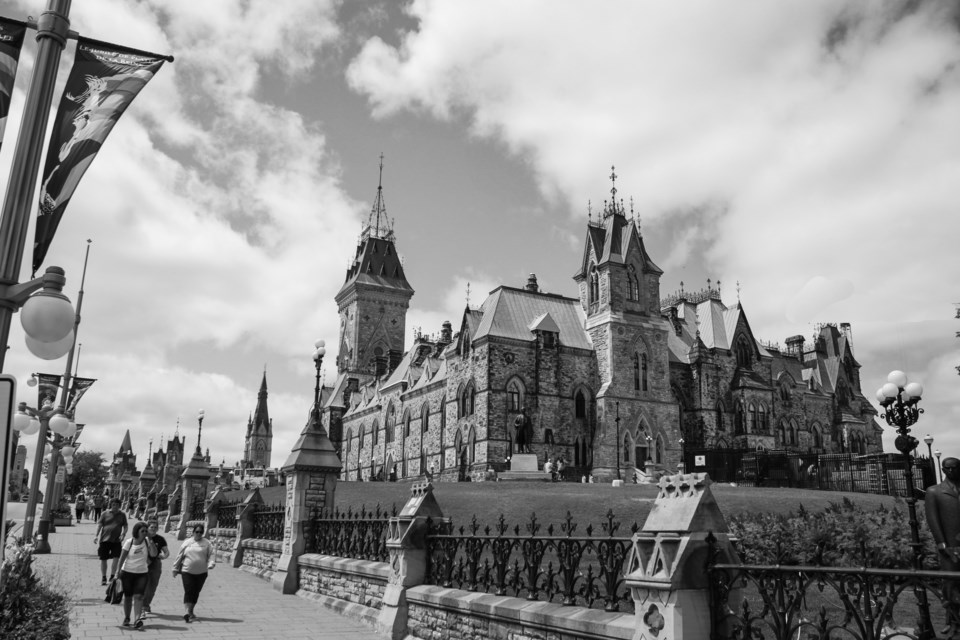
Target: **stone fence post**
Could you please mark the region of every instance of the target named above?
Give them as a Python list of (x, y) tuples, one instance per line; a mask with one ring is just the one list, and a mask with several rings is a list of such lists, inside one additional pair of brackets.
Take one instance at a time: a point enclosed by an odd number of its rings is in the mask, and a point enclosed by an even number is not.
[(209, 533), (211, 529), (218, 527), (218, 512), (220, 504), (227, 502), (223, 494), (223, 489), (218, 487), (205, 506), (206, 520), (206, 531)]
[(433, 485), (429, 481), (415, 484), (411, 487), (411, 497), (397, 516), (390, 518), (387, 546), (390, 557), (390, 577), (384, 593), (381, 610), (377, 620), (377, 631), (394, 640), (405, 638), (407, 626), (407, 609), (406, 590), (411, 587), (418, 586), (424, 583), (427, 564), (426, 536), (427, 532), (427, 519), (442, 520), (442, 513), (433, 493)]
[(284, 535), (280, 558), (271, 580), (273, 587), (285, 594), (293, 594), (298, 590), (299, 574), (298, 558), (305, 552), (307, 532), (304, 527), (313, 511), (333, 511), (336, 485), (342, 466), (335, 449), (322, 425), (318, 407), (314, 407), (309, 420), (281, 470), (286, 474), (286, 489)]
[(237, 533), (230, 559), (231, 566), (238, 569), (243, 563), (243, 552), (242, 541), (252, 537), (254, 526), (253, 517), (259, 505), (264, 503), (259, 488), (255, 488), (242, 503), (237, 516)]
[(706, 569), (710, 549), (706, 539), (711, 531), (716, 538), (720, 552), (718, 562), (738, 562), (738, 557), (729, 537), (727, 526), (710, 489), (710, 480), (706, 472), (661, 477), (659, 484), (660, 491), (642, 529), (634, 535), (630, 565), (633, 569), (625, 575), (625, 582), (630, 589), (635, 603), (636, 621), (634, 640), (654, 638), (693, 640), (710, 640), (711, 626), (709, 584)]

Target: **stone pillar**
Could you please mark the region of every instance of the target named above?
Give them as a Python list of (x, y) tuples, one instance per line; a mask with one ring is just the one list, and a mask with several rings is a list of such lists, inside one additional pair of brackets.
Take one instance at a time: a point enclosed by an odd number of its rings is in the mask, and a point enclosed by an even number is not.
[(231, 566), (238, 569), (243, 563), (243, 549), (241, 541), (252, 537), (254, 526), (253, 517), (259, 505), (264, 503), (260, 493), (259, 488), (255, 488), (247, 497), (243, 502), (239, 510), (237, 521), (237, 534), (233, 550), (230, 557)]
[(221, 488), (217, 488), (205, 506), (205, 512), (206, 518), (205, 527), (207, 532), (214, 528), (218, 527), (218, 514), (220, 505), (226, 501)]
[(198, 445), (190, 462), (181, 475), (182, 499), (177, 537), (178, 541), (185, 539), (187, 535), (187, 523), (192, 516), (191, 511), (194, 500), (200, 497), (205, 499), (208, 491), (209, 475), (207, 464)]
[[(710, 480), (705, 472), (661, 477), (660, 492), (642, 529), (634, 535), (632, 552), (628, 566), (637, 567), (625, 576), (625, 582), (630, 589), (635, 603), (636, 619), (634, 640), (655, 638), (691, 640), (709, 640), (711, 631), (709, 586), (705, 568), (708, 558), (709, 546), (706, 539), (711, 531), (716, 538), (720, 552), (718, 563), (737, 562), (738, 557), (730, 541), (725, 521), (709, 488)], [(740, 598), (738, 594), (731, 594), (731, 602)]]
[(439, 521), (444, 517), (434, 496), (432, 483), (428, 482), (414, 484), (411, 489), (411, 497), (398, 515), (390, 519), (387, 546), (390, 556), (391, 574), (383, 596), (382, 605), (376, 624), (377, 631), (394, 640), (405, 638), (407, 626), (407, 602), (405, 594), (408, 588), (423, 584), (427, 565), (426, 537), (428, 517)]
[(305, 552), (307, 532), (304, 527), (314, 510), (333, 511), (336, 485), (342, 466), (334, 447), (321, 423), (319, 410), (315, 407), (295, 446), (281, 469), (286, 477), (285, 523), (282, 551), (271, 581), (274, 588), (288, 595), (297, 592), (299, 579), (298, 557)]

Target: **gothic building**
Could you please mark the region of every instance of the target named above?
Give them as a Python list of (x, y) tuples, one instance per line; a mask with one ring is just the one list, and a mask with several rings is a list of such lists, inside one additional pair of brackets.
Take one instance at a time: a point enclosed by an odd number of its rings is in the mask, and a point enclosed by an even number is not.
[(255, 411), (248, 420), (244, 449), (244, 455), (241, 465), (241, 469), (254, 468), (270, 468), (273, 435), (272, 430), (272, 421), (269, 417), (267, 405), (267, 386), (266, 375), (264, 371), (263, 377), (258, 395), (258, 399)]
[(431, 472), (442, 479), (481, 478), (489, 468), (500, 469), (514, 447), (514, 418), (525, 408), (534, 426), (534, 450), (540, 458), (562, 456), (578, 469), (604, 479), (648, 461), (662, 468), (675, 469), (683, 449), (708, 448), (756, 448), (827, 452), (874, 452), (882, 449), (875, 411), (862, 394), (849, 325), (820, 326), (809, 346), (801, 335), (787, 338), (783, 348), (757, 340), (741, 304), (723, 304), (719, 282), (695, 293), (681, 292), (661, 299), (659, 270), (646, 248), (639, 228), (613, 196), (597, 220), (588, 220), (582, 257), (574, 275), (580, 296), (572, 298), (540, 291), (533, 273), (523, 287), (498, 286), (478, 308), (466, 307), (455, 331), (448, 321), (435, 337), (416, 333), (411, 349), (404, 351), (405, 315), (414, 291), (405, 277), (392, 226), (387, 220), (381, 182), (371, 214), (336, 299), (341, 317), (336, 382), (323, 404), (326, 424), (343, 463), (343, 479), (408, 478)]

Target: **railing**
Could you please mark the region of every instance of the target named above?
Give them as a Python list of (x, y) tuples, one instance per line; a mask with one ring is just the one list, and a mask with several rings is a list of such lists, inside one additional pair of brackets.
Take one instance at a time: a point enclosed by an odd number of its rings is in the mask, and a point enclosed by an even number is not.
[(258, 539), (282, 541), (284, 537), (285, 505), (281, 503), (273, 505), (259, 505), (253, 515), (253, 526), (252, 537)]
[[(615, 537), (620, 527), (612, 512), (607, 513), (606, 522), (601, 523), (602, 537), (593, 537), (593, 525), (585, 527), (585, 536), (574, 536), (577, 526), (569, 512), (557, 532), (552, 524), (546, 528), (546, 535), (541, 535), (541, 525), (533, 513), (522, 534), (518, 524), (510, 535), (502, 514), (492, 531), (489, 525), (482, 529), (475, 516), (468, 528), (455, 529), (451, 523), (428, 521), (427, 549), (428, 561), (425, 584), (525, 598), (529, 600), (556, 601), (560, 604), (602, 608), (607, 611), (633, 610), (633, 600), (623, 581), (625, 564), (632, 549), (632, 540), (628, 537)], [(640, 529), (635, 522), (630, 529), (631, 535)]]
[(238, 525), (236, 524), (238, 509), (241, 503), (222, 503), (217, 506), (216, 514), (217, 512), (217, 527), (222, 528), (234, 528)]
[(386, 545), (386, 539), (390, 517), (397, 514), (396, 505), (390, 511), (382, 510), (379, 503), (375, 509), (368, 512), (364, 506), (356, 513), (350, 507), (345, 513), (336, 508), (333, 512), (314, 513), (310, 521), (310, 532), (308, 536), (308, 552), (347, 558), (384, 562), (390, 561)]
[(944, 628), (942, 637), (956, 637), (946, 633), (960, 630), (957, 598), (960, 573), (898, 568), (850, 567), (831, 567), (819, 565), (757, 565), (715, 563), (720, 551), (712, 532), (707, 539), (710, 549), (707, 571), (710, 590), (711, 640), (746, 639), (795, 640), (799, 638), (842, 638), (852, 640), (883, 640), (894, 637), (927, 640), (937, 637), (937, 630)]
[(202, 497), (197, 499), (192, 503), (190, 511), (190, 519), (195, 521), (198, 520), (204, 520), (206, 517), (205, 502)]

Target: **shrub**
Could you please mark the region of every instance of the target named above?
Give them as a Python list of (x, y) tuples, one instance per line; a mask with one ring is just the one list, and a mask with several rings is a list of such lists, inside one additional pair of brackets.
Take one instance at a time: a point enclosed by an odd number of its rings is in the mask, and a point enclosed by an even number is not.
[(65, 594), (54, 590), (41, 581), (33, 571), (33, 553), (20, 543), (12, 550), (12, 558), (4, 561), (0, 571), (0, 638), (7, 640), (65, 640), (70, 637), (68, 623), (69, 603)]
[[(811, 513), (801, 506), (797, 513), (782, 515), (746, 512), (728, 518), (731, 535), (739, 540), (737, 545), (741, 558), (747, 564), (818, 565), (837, 566), (867, 566), (879, 568), (912, 568), (913, 551), (910, 545), (910, 527), (904, 504), (900, 499), (892, 510), (881, 505), (876, 510), (866, 510), (846, 497), (840, 503), (832, 502), (823, 512)], [(921, 509), (918, 514), (924, 569), (936, 569), (938, 557)]]

